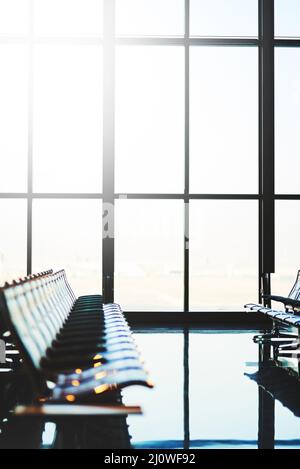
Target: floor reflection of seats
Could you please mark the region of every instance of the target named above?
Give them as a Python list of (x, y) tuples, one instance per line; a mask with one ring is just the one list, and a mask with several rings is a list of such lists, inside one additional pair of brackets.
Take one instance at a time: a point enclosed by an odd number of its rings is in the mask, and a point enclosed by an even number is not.
[(266, 333), (262, 335), (254, 336), (253, 341), (258, 344), (259, 366), (258, 371), (253, 374), (245, 374), (253, 380), (270, 395), (275, 399), (279, 401), (286, 407), (293, 412), (295, 416), (300, 417), (300, 355), (295, 353), (299, 345), (297, 336), (290, 334), (293, 331), (282, 330), (279, 327), (274, 335), (274, 330), (270, 333)]
[[(253, 373), (245, 373), (245, 375), (257, 383), (258, 387), (259, 414), (258, 437), (258, 447), (261, 449), (275, 449), (275, 442), (278, 443), (275, 438), (275, 428), (276, 414), (275, 401), (278, 401), (298, 418), (300, 417), (300, 388), (299, 357), (285, 357), (280, 355), (280, 350), (282, 347), (282, 342), (275, 342), (273, 331), (258, 336), (254, 336), (253, 341), (258, 344), (259, 367), (257, 372)], [(290, 348), (291, 344), (286, 346)]]
[(300, 417), (300, 381), (298, 376), (294, 375), (292, 369), (286, 368), (282, 368), (274, 362), (270, 362), (267, 366), (261, 367), (255, 374), (246, 374), (249, 378), (253, 380), (274, 398), (282, 403), (282, 405), (286, 407), (293, 412), (295, 416)]
[[(0, 372), (0, 449), (14, 448), (19, 449), (36, 449), (43, 448), (43, 436), (45, 428), (47, 422), (36, 418), (22, 418), (14, 417), (11, 412), (18, 404), (29, 405), (34, 403), (34, 393), (26, 375), (21, 367), (13, 369), (9, 372), (5, 371)], [(119, 416), (111, 417), (76, 417), (76, 419), (55, 419), (55, 433), (50, 448), (63, 449), (129, 449), (131, 445), (126, 416)], [(107, 397), (107, 404), (117, 405), (122, 403), (121, 392), (117, 391)], [(1, 369), (8, 370), (5, 366)]]
[(40, 422), (36, 421), (17, 421), (13, 418), (11, 412), (15, 406), (22, 402), (28, 404), (32, 401), (32, 389), (30, 384), (20, 368), (13, 369), (9, 372), (0, 372), (0, 427), (1, 431), (0, 438), (0, 448), (39, 448), (44, 425)]

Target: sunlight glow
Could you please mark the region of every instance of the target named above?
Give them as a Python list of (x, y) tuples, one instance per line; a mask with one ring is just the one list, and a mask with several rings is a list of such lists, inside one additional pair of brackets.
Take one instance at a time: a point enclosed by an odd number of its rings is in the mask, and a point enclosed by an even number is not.
[(33, 271), (44, 271), (51, 266), (54, 270), (65, 269), (71, 285), (77, 295), (101, 292), (101, 284), (102, 272), (101, 268), (102, 256), (102, 244), (101, 223), (102, 203), (98, 200), (34, 200), (33, 207)]
[[(29, 0), (0, 0), (0, 36), (13, 35), (22, 36), (28, 34), (29, 22)], [(1, 67), (1, 71), (6, 69)]]
[(95, 395), (96, 394), (100, 394), (108, 390), (109, 388), (110, 390), (110, 385), (106, 384), (104, 384), (94, 388)]
[(258, 35), (258, 0), (190, 0), (191, 36), (202, 36), (207, 37), (212, 36), (219, 37), (223, 36), (228, 37), (249, 37)]
[(10, 45), (0, 44), (0, 61), (1, 65), (0, 82), (0, 166), (1, 170), (0, 177), (0, 192), (22, 192), (27, 190), (27, 161), (28, 139), (28, 52), (26, 46), (22, 45)]
[(297, 272), (300, 267), (299, 233), (298, 231), (299, 223), (298, 216), (290, 216), (293, 214), (297, 214), (300, 207), (299, 200), (281, 200), (276, 202), (275, 209), (276, 207), (276, 232), (275, 244), (276, 252), (276, 260), (275, 269), (276, 273), (272, 279), (272, 291), (277, 295), (287, 296), (289, 293), (295, 280)]
[(77, 380), (72, 380), (72, 386), (77, 387), (81, 386), (80, 385), (80, 382)]
[(184, 0), (116, 0), (116, 31), (117, 35), (124, 36), (181, 36), (184, 34)]
[(123, 309), (131, 311), (138, 310), (168, 310), (175, 311), (183, 308), (183, 237), (184, 223), (183, 218), (184, 210), (183, 201), (119, 200), (116, 204), (115, 211), (116, 215), (115, 260), (115, 294)]
[(300, 50), (297, 48), (278, 48), (275, 53), (275, 68), (276, 72), (275, 89), (275, 157), (276, 161), (275, 170), (275, 188), (277, 193), (282, 194), (295, 194), (299, 193), (299, 173), (300, 169), (299, 158), (299, 148), (300, 116), (299, 112), (300, 104)]
[(35, 191), (42, 192), (101, 192), (102, 156), (102, 52), (101, 46), (71, 45), (44, 45), (35, 47), (34, 106), (34, 122), (33, 135), (34, 169), (33, 178)]
[(191, 201), (190, 208), (190, 308), (194, 311), (240, 311), (245, 298), (251, 298), (255, 301), (257, 294), (258, 267), (257, 263), (258, 255), (258, 201), (239, 201), (235, 200), (205, 201)]
[(100, 380), (104, 378), (104, 377), (108, 375), (107, 374), (104, 370), (103, 372), (96, 373), (95, 378), (96, 380)]
[(184, 48), (174, 46), (119, 46), (117, 50), (116, 112), (116, 188), (117, 192), (164, 193), (182, 192), (184, 184)]
[(190, 91), (191, 95), (190, 106), (190, 181), (192, 193), (231, 193), (257, 193), (258, 189), (258, 52), (256, 48), (238, 47), (192, 47), (190, 55), (191, 65)]
[(67, 36), (80, 37), (96, 37), (102, 35), (103, 13), (103, 0), (34, 0), (34, 31), (37, 36), (54, 36), (63, 37)]
[(26, 274), (26, 201), (24, 200), (0, 199), (1, 226), (0, 259), (0, 287), (5, 282)]

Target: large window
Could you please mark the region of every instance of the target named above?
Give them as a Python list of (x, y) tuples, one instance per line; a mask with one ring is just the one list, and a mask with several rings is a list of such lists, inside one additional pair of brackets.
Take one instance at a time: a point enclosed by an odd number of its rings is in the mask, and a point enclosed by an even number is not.
[(258, 194), (258, 189), (258, 72), (258, 51), (256, 47), (223, 47), (209, 46), (205, 47), (193, 46), (190, 52), (190, 185), (191, 193), (250, 194)]
[(0, 199), (1, 221), (1, 235), (0, 258), (0, 283), (2, 284), (10, 279), (17, 278), (26, 274), (26, 200), (17, 200), (6, 198), (4, 199)]
[(0, 62), (1, 66), (0, 83), (0, 154), (1, 172), (0, 195), (1, 222), (0, 249), (0, 282), (38, 270), (65, 268), (77, 293), (100, 291), (102, 275), (102, 230), (101, 226), (102, 198), (103, 58), (103, 1), (97, 0), (0, 0)]
[(183, 202), (179, 200), (118, 200), (116, 204), (115, 221), (115, 296), (126, 310), (142, 310), (159, 311), (163, 310), (178, 311), (183, 310), (183, 261), (182, 238), (184, 223), (184, 211)]
[(98, 45), (75, 44), (67, 45), (43, 45), (35, 46), (34, 53), (33, 131), (33, 187), (35, 192), (78, 193), (94, 193), (101, 192), (102, 156), (102, 47)]
[(184, 186), (184, 49), (180, 46), (153, 46), (149, 45), (125, 46), (117, 47), (116, 64), (116, 161), (116, 192), (127, 193), (182, 193)]
[(275, 0), (275, 37), (294, 38), (300, 38), (300, 25), (299, 21), (300, 9), (300, 5), (298, 0)]
[(300, 253), (297, 234), (299, 226), (298, 219), (298, 214), (300, 194), (299, 185), (297, 174), (300, 168), (299, 163), (299, 140), (300, 120), (298, 111), (300, 100), (300, 27), (299, 23), (300, 3), (295, 0), (275, 0), (275, 112), (275, 235), (275, 273), (272, 283), (272, 289), (275, 294), (287, 295), (291, 289), (297, 273), (299, 269)]
[(38, 199), (33, 202), (33, 271), (42, 271), (47, 264), (57, 269), (66, 268), (70, 282), (77, 294), (91, 294), (99, 289), (99, 284), (101, 280), (101, 225), (100, 220), (102, 209), (102, 202), (97, 200), (63, 199), (48, 200)]
[(257, 284), (258, 234), (258, 201), (246, 200), (193, 200), (190, 204), (190, 310), (195, 311), (204, 310), (208, 311), (229, 310), (233, 311), (240, 310), (245, 297), (250, 298), (256, 298)]
[[(4, 204), (22, 212), (15, 230), (24, 249), (19, 257), (13, 248), (5, 249), (5, 239), (1, 246), (3, 279), (13, 264), (20, 273), (65, 266), (79, 292), (103, 289), (106, 301), (118, 300), (127, 311), (161, 311), (242, 310), (244, 302), (258, 298), (260, 276), (273, 272), (275, 227), (273, 209), (276, 198), (300, 198), (297, 191), (298, 79), (298, 2), (291, 0), (227, 0), (0, 0), (0, 122), (1, 198)], [(276, 97), (276, 160), (274, 156), (274, 74)]]
[[(127, 310), (136, 311), (241, 310), (245, 296), (257, 296), (258, 274), (258, 203), (259, 198), (258, 171), (258, 1), (245, 1), (229, 1), (229, 11), (223, 2), (207, 2), (198, 0), (130, 1), (118, 0), (115, 5), (116, 27), (115, 70), (116, 87), (111, 97), (111, 104), (115, 103), (115, 126), (109, 138), (115, 142), (114, 152), (115, 178), (111, 177), (111, 186), (115, 188), (114, 199), (123, 198), (115, 203), (115, 266), (107, 264), (107, 272), (115, 271), (114, 294)], [(245, 232), (242, 227), (249, 222), (250, 228)]]
[(184, 0), (116, 0), (116, 35), (121, 36), (135, 37), (142, 36), (154, 36), (161, 37), (184, 36)]
[(295, 194), (299, 193), (298, 172), (300, 171), (299, 150), (299, 142), (300, 120), (299, 112), (300, 96), (300, 49), (296, 48), (291, 48), (281, 47), (276, 50), (275, 61), (276, 68), (275, 81), (276, 113), (276, 130), (275, 134), (276, 138), (276, 176), (275, 183), (276, 193), (281, 194)]
[(0, 148), (1, 170), (1, 192), (25, 192), (27, 189), (27, 158), (28, 136), (28, 70), (27, 49), (24, 45), (14, 44), (4, 44), (0, 43), (0, 61), (1, 65), (0, 84)]
[(300, 255), (298, 233), (299, 220), (298, 219), (298, 209), (300, 208), (300, 204), (299, 200), (278, 200), (276, 203), (276, 245), (276, 273), (273, 280), (273, 290), (276, 292), (282, 292), (282, 296), (287, 296), (296, 278), (296, 274), (300, 267)]
[(258, 37), (258, 6), (256, 0), (190, 0), (190, 31), (192, 36), (213, 37)]

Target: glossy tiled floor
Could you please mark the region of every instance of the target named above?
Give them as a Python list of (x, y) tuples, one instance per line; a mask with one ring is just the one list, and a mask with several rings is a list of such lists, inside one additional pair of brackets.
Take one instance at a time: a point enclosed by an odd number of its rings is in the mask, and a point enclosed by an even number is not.
[[(128, 418), (129, 429), (133, 445), (139, 448), (258, 448), (258, 434), (259, 406), (263, 403), (259, 399), (259, 389), (255, 381), (250, 380), (244, 373), (255, 373), (258, 368), (258, 350), (252, 339), (256, 332), (227, 331), (202, 331), (178, 332), (153, 331), (145, 333), (136, 333), (136, 338), (156, 387), (152, 390), (136, 387), (126, 389), (123, 393), (125, 403), (142, 404), (144, 416), (132, 416)], [(275, 447), (285, 447), (300, 448), (300, 419), (278, 401), (273, 401), (275, 410)], [(267, 424), (260, 434), (260, 440), (264, 433), (270, 431), (268, 419)]]
[[(264, 389), (246, 375), (254, 375), (258, 369), (258, 346), (252, 341), (257, 332), (202, 330), (181, 331), (152, 329), (142, 332), (135, 332), (135, 337), (155, 385), (153, 390), (137, 386), (122, 390), (124, 404), (141, 405), (144, 411), (143, 416), (131, 416), (127, 418), (132, 447), (139, 448), (193, 449), (198, 448), (216, 449), (231, 448), (237, 449), (276, 448), (300, 448), (300, 417), (300, 390), (299, 379), (288, 375), (290, 380), (287, 386), (286, 372), (271, 363), (260, 369), (260, 384), (267, 371), (267, 381), (263, 381)], [(80, 419), (70, 422), (66, 419), (57, 424), (12, 419), (5, 410), (5, 402), (0, 399), (3, 408), (0, 417), (0, 447), (59, 448), (126, 448), (130, 446), (130, 442), (125, 419)], [(19, 394), (19, 387), (13, 386), (14, 379), (5, 395), (10, 401), (14, 393)], [(275, 400), (266, 390), (273, 392), (279, 400)], [(7, 384), (5, 379), (2, 384), (2, 392)], [(286, 403), (293, 411), (282, 405), (281, 401)]]

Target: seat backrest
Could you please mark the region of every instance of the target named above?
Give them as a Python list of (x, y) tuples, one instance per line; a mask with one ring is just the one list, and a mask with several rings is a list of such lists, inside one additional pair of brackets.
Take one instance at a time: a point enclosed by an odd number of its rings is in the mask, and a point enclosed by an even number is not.
[(46, 356), (47, 350), (51, 345), (69, 313), (75, 298), (74, 293), (71, 291), (67, 282), (64, 270), (54, 273), (48, 272), (33, 276), (12, 284), (7, 284), (0, 291), (0, 308), (8, 328), (12, 333), (14, 342), (19, 349), (25, 365), (28, 370), (34, 386), (37, 392), (47, 396), (48, 390), (47, 383), (43, 372), (41, 368), (41, 361)]
[[(38, 278), (52, 274), (53, 274), (53, 270), (52, 269), (47, 271), (38, 273), (37, 274), (29, 275), (19, 279), (19, 282), (23, 282)], [(6, 332), (7, 332), (7, 324), (3, 317), (3, 314), (1, 314), (1, 309), (0, 312), (0, 336)], [(2, 289), (5, 288), (9, 287), (10, 285), (7, 281)], [(0, 289), (1, 291), (1, 287)]]
[(294, 284), (288, 296), (290, 298), (294, 300), (298, 300), (300, 297), (300, 270), (298, 270), (297, 276)]

